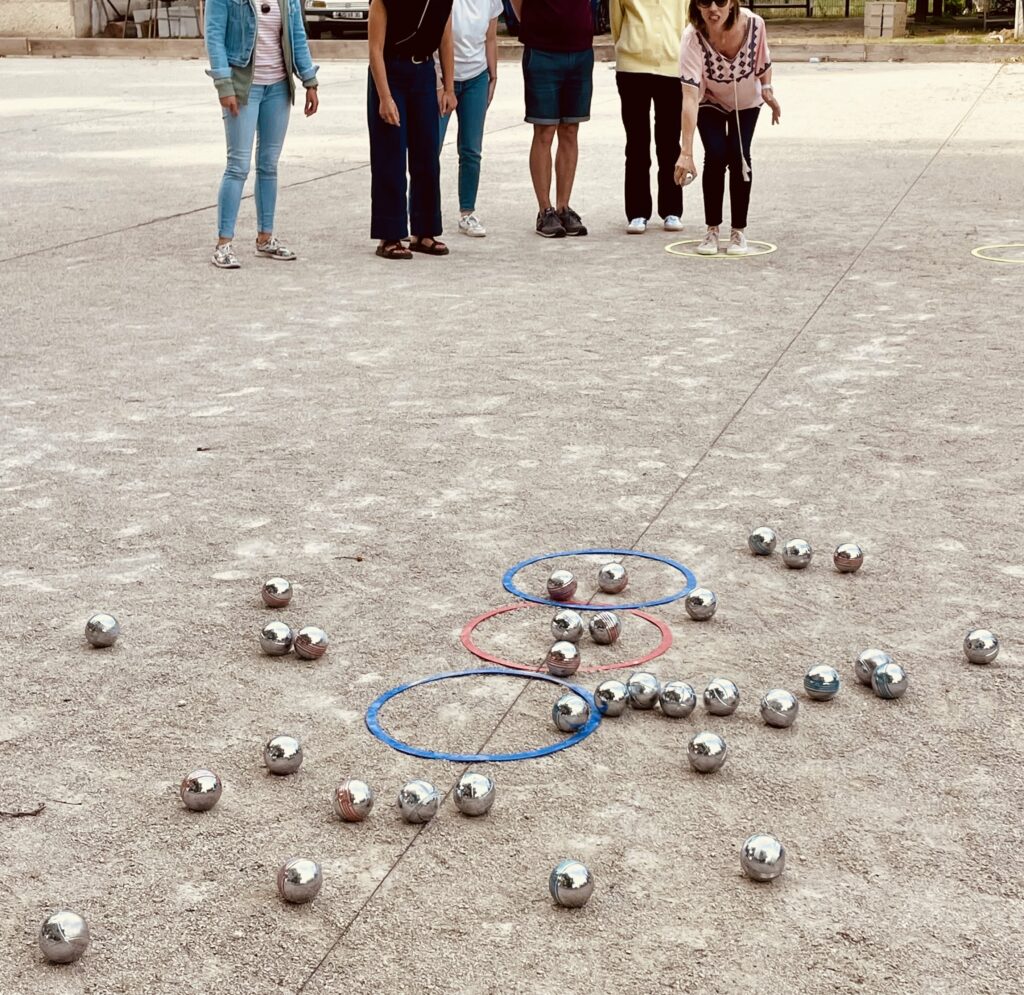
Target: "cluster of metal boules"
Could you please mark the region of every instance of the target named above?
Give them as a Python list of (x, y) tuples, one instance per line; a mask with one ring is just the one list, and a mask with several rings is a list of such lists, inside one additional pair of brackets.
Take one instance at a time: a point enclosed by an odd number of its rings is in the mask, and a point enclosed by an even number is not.
[[(259, 641), (263, 652), (270, 656), (283, 656), (294, 650), (295, 654), (302, 659), (313, 660), (323, 657), (328, 648), (329, 638), (324, 630), (316, 626), (305, 626), (295, 630), (283, 621), (275, 620), (266, 624), (260, 632)], [(269, 608), (283, 608), (290, 604), (293, 594), (293, 587), (287, 579), (282, 577), (271, 577), (263, 585), (261, 591), (262, 602)]]
[[(834, 547), (832, 559), (836, 570), (841, 573), (853, 573), (860, 569), (864, 561), (864, 554), (862, 549), (857, 543), (845, 542)], [(786, 540), (782, 548), (782, 558), (785, 565), (792, 569), (803, 569), (809, 565), (813, 557), (813, 548), (810, 542), (801, 538)], [(761, 526), (753, 530), (748, 537), (748, 547), (754, 555), (769, 556), (774, 552), (778, 539), (776, 532), (768, 526)]]

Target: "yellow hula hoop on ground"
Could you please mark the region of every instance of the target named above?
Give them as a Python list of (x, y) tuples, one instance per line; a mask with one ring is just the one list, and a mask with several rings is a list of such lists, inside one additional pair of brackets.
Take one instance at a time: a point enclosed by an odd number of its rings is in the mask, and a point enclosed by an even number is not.
[[(972, 249), (971, 254), (977, 258), (987, 261), (1006, 264), (1024, 264), (1024, 243), (1008, 243), (982, 246)], [(1006, 250), (1013, 249), (1019, 250), (1019, 257), (1008, 258), (995, 254), (990, 254), (995, 250)]]
[(679, 247), (700, 245), (701, 239), (691, 239), (672, 243), (665, 247), (665, 251), (674, 255), (692, 257), (709, 260), (718, 259), (738, 260), (765, 255), (777, 251), (778, 245), (768, 242), (748, 240), (748, 246), (761, 248), (750, 251), (743, 255), (729, 255), (722, 250), (716, 255), (702, 255), (691, 249), (687, 250)]

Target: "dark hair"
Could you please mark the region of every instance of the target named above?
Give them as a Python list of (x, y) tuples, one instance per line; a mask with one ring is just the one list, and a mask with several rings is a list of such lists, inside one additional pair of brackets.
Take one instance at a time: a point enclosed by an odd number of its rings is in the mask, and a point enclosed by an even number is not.
[[(695, 0), (689, 0), (688, 17), (689, 23), (694, 25), (696, 29), (702, 36), (707, 37), (707, 29), (700, 8)], [(740, 11), (740, 0), (731, 0), (729, 13), (724, 23), (725, 30), (731, 29), (735, 24)]]

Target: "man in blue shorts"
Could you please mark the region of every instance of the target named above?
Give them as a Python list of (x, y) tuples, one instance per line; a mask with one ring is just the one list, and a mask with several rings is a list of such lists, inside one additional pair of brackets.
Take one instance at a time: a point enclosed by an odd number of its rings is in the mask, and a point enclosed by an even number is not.
[[(569, 204), (578, 160), (577, 136), (579, 123), (589, 119), (593, 86), (593, 40), (594, 24), (591, 0), (512, 0), (513, 9), (520, 21), (519, 37), (524, 46), (523, 63), (526, 111), (525, 120), (535, 126), (530, 156), (530, 170), (539, 208), (536, 225), (536, 233), (549, 238), (587, 235), (587, 229)], [(551, 199), (552, 145), (557, 132), (558, 142), (554, 165), (556, 199), (553, 206)]]

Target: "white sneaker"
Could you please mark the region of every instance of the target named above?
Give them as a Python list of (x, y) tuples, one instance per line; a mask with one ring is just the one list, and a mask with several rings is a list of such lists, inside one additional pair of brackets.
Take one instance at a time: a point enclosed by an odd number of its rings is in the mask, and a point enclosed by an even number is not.
[(284, 261), (291, 261), (297, 258), (295, 253), (279, 241), (276, 236), (271, 236), (271, 238), (265, 242), (256, 241), (256, 255), (259, 256)]
[(709, 227), (703, 239), (695, 250), (697, 254), (704, 255), (717, 255), (719, 251), (719, 229), (716, 227)]
[(726, 251), (728, 255), (744, 255), (748, 253), (748, 244), (743, 230), (734, 228), (731, 232), (730, 243)]
[(679, 216), (673, 215), (669, 215), (664, 218), (663, 225), (664, 230), (672, 232), (682, 231), (684, 226)]
[(212, 264), (219, 268), (232, 269), (236, 269), (240, 268), (240, 263), (233, 250), (232, 243), (229, 242), (215, 247), (214, 253), (211, 259)]
[(628, 234), (642, 234), (646, 231), (647, 225), (647, 219), (640, 217), (638, 217), (631, 220), (627, 225), (626, 230)]
[(486, 229), (475, 214), (470, 214), (460, 219), (459, 224), (459, 230), (462, 234), (473, 237), (482, 237), (486, 236)]

